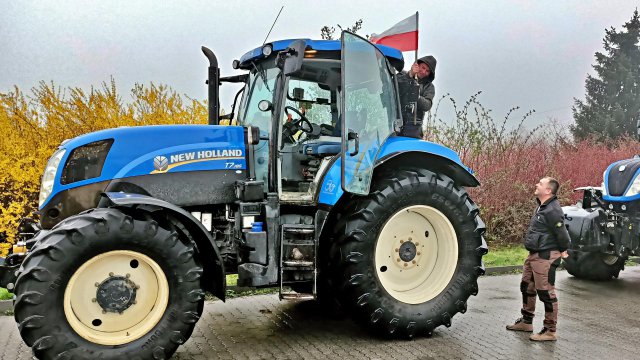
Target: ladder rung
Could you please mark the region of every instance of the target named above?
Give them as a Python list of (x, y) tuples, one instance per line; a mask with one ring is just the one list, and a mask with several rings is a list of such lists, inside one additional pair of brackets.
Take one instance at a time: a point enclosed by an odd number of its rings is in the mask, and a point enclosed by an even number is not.
[(287, 233), (307, 234), (311, 234), (314, 233), (315, 230), (312, 228), (297, 228), (287, 227), (283, 227), (283, 231)]
[(312, 300), (316, 297), (312, 294), (303, 294), (292, 292), (294, 293), (282, 293), (281, 295), (281, 299), (288, 300)]
[(288, 266), (283, 266), (282, 270), (285, 271), (313, 271), (315, 270), (314, 266), (294, 266), (296, 267)]
[(283, 244), (286, 245), (294, 245), (307, 246), (311, 246), (315, 245), (315, 241), (313, 240), (301, 240), (289, 239), (285, 239), (287, 240), (283, 240)]

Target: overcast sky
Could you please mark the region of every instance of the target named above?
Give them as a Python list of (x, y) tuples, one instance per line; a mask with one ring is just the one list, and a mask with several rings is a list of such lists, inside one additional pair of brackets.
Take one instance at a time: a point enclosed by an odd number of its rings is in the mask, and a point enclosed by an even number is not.
[[(0, 0), (0, 92), (8, 92), (15, 85), (25, 91), (43, 80), (65, 86), (98, 86), (113, 76), (125, 100), (129, 100), (129, 91), (134, 83), (161, 83), (169, 85), (181, 94), (200, 99), (206, 99), (205, 77), (208, 64), (200, 49), (203, 44), (212, 49), (218, 57), (223, 76), (234, 74), (231, 62), (262, 43), (281, 6), (285, 8), (268, 39), (272, 41), (289, 38), (319, 38), (322, 25), (350, 26), (358, 19), (363, 18), (362, 34), (379, 33), (419, 10), (419, 55), (432, 54), (438, 59), (436, 75), (436, 98), (449, 92), (460, 104), (476, 92), (482, 90), (480, 101), (501, 119), (510, 107), (519, 106), (524, 110), (534, 109), (538, 112), (530, 121), (529, 126), (553, 117), (566, 125), (572, 121), (571, 108), (574, 97), (583, 98), (585, 76), (593, 72), (594, 52), (601, 51), (605, 28), (614, 27), (619, 30), (640, 4), (639, 0), (583, 1), (398, 1), (346, 1), (326, 0), (311, 2), (288, 0), (276, 1), (192, 0), (172, 1), (22, 1)], [(223, 89), (222, 106), (229, 109), (234, 92)], [(408, 64), (413, 60), (413, 52), (404, 54)]]

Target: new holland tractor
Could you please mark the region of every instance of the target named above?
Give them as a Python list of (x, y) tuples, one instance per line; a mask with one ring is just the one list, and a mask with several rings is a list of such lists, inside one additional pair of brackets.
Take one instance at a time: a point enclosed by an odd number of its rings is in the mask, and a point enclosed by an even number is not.
[(565, 261), (565, 267), (569, 273), (578, 278), (603, 281), (617, 278), (629, 256), (640, 254), (640, 157), (635, 157), (611, 164), (603, 174), (603, 182), (601, 187), (586, 187), (575, 189), (583, 192), (583, 200), (572, 206), (562, 207), (565, 214), (565, 222), (572, 240), (572, 245), (569, 251), (569, 256)]
[[(438, 325), (450, 326), (454, 314), (466, 312), (468, 297), (478, 292), (477, 277), (484, 272), (482, 257), (487, 251), (479, 210), (464, 189), (480, 184), (454, 151), (430, 142), (398, 135), (404, 118), (411, 117), (415, 103), (400, 100), (415, 95), (416, 85), (397, 76), (404, 65), (402, 53), (393, 48), (374, 45), (352, 33), (343, 32), (340, 41), (285, 40), (268, 43), (244, 54), (233, 66), (242, 74), (221, 78), (215, 53), (202, 47), (209, 61), (209, 125), (123, 127), (91, 133), (63, 142), (50, 158), (42, 178), (38, 223), (27, 219), (20, 224), (21, 240), (0, 266), (0, 285), (15, 293), (14, 314), (22, 337), (40, 359), (161, 359), (170, 357), (190, 336), (203, 311), (205, 291), (225, 301), (226, 275), (237, 273), (239, 287), (278, 287), (280, 299), (316, 299), (337, 305), (369, 330), (395, 337), (429, 336)], [(235, 98), (230, 116), (219, 116), (218, 86), (228, 82), (245, 84)]]

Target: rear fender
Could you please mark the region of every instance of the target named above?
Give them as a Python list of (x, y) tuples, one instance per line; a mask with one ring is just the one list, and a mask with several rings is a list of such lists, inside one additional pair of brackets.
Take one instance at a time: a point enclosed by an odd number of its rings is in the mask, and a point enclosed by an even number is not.
[(108, 201), (101, 201), (99, 207), (108, 207), (112, 206), (125, 207), (133, 207), (141, 205), (146, 205), (162, 209), (182, 223), (194, 239), (199, 252), (202, 257), (202, 264), (204, 269), (203, 284), (205, 290), (209, 291), (214, 295), (224, 301), (226, 290), (226, 280), (224, 266), (220, 252), (215, 243), (213, 238), (203, 225), (188, 212), (179, 207), (159, 199), (143, 195), (126, 193), (107, 192), (103, 194)]
[[(402, 168), (427, 169), (433, 172), (443, 174), (454, 180), (459, 186), (474, 187), (481, 185), (473, 174), (472, 170), (465, 166), (454, 151), (443, 146), (426, 141), (401, 137), (391, 137), (381, 148), (374, 166), (373, 177), (390, 170)], [(318, 201), (320, 205), (335, 206), (344, 195), (341, 184), (341, 159), (337, 159), (326, 173), (319, 188)]]

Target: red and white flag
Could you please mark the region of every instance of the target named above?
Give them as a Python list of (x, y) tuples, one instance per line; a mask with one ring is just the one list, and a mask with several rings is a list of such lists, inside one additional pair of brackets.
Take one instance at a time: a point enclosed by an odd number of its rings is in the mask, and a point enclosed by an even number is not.
[(387, 30), (380, 34), (371, 34), (369, 41), (372, 43), (386, 45), (397, 49), (401, 51), (410, 51), (418, 49), (418, 11), (416, 13), (396, 24)]

